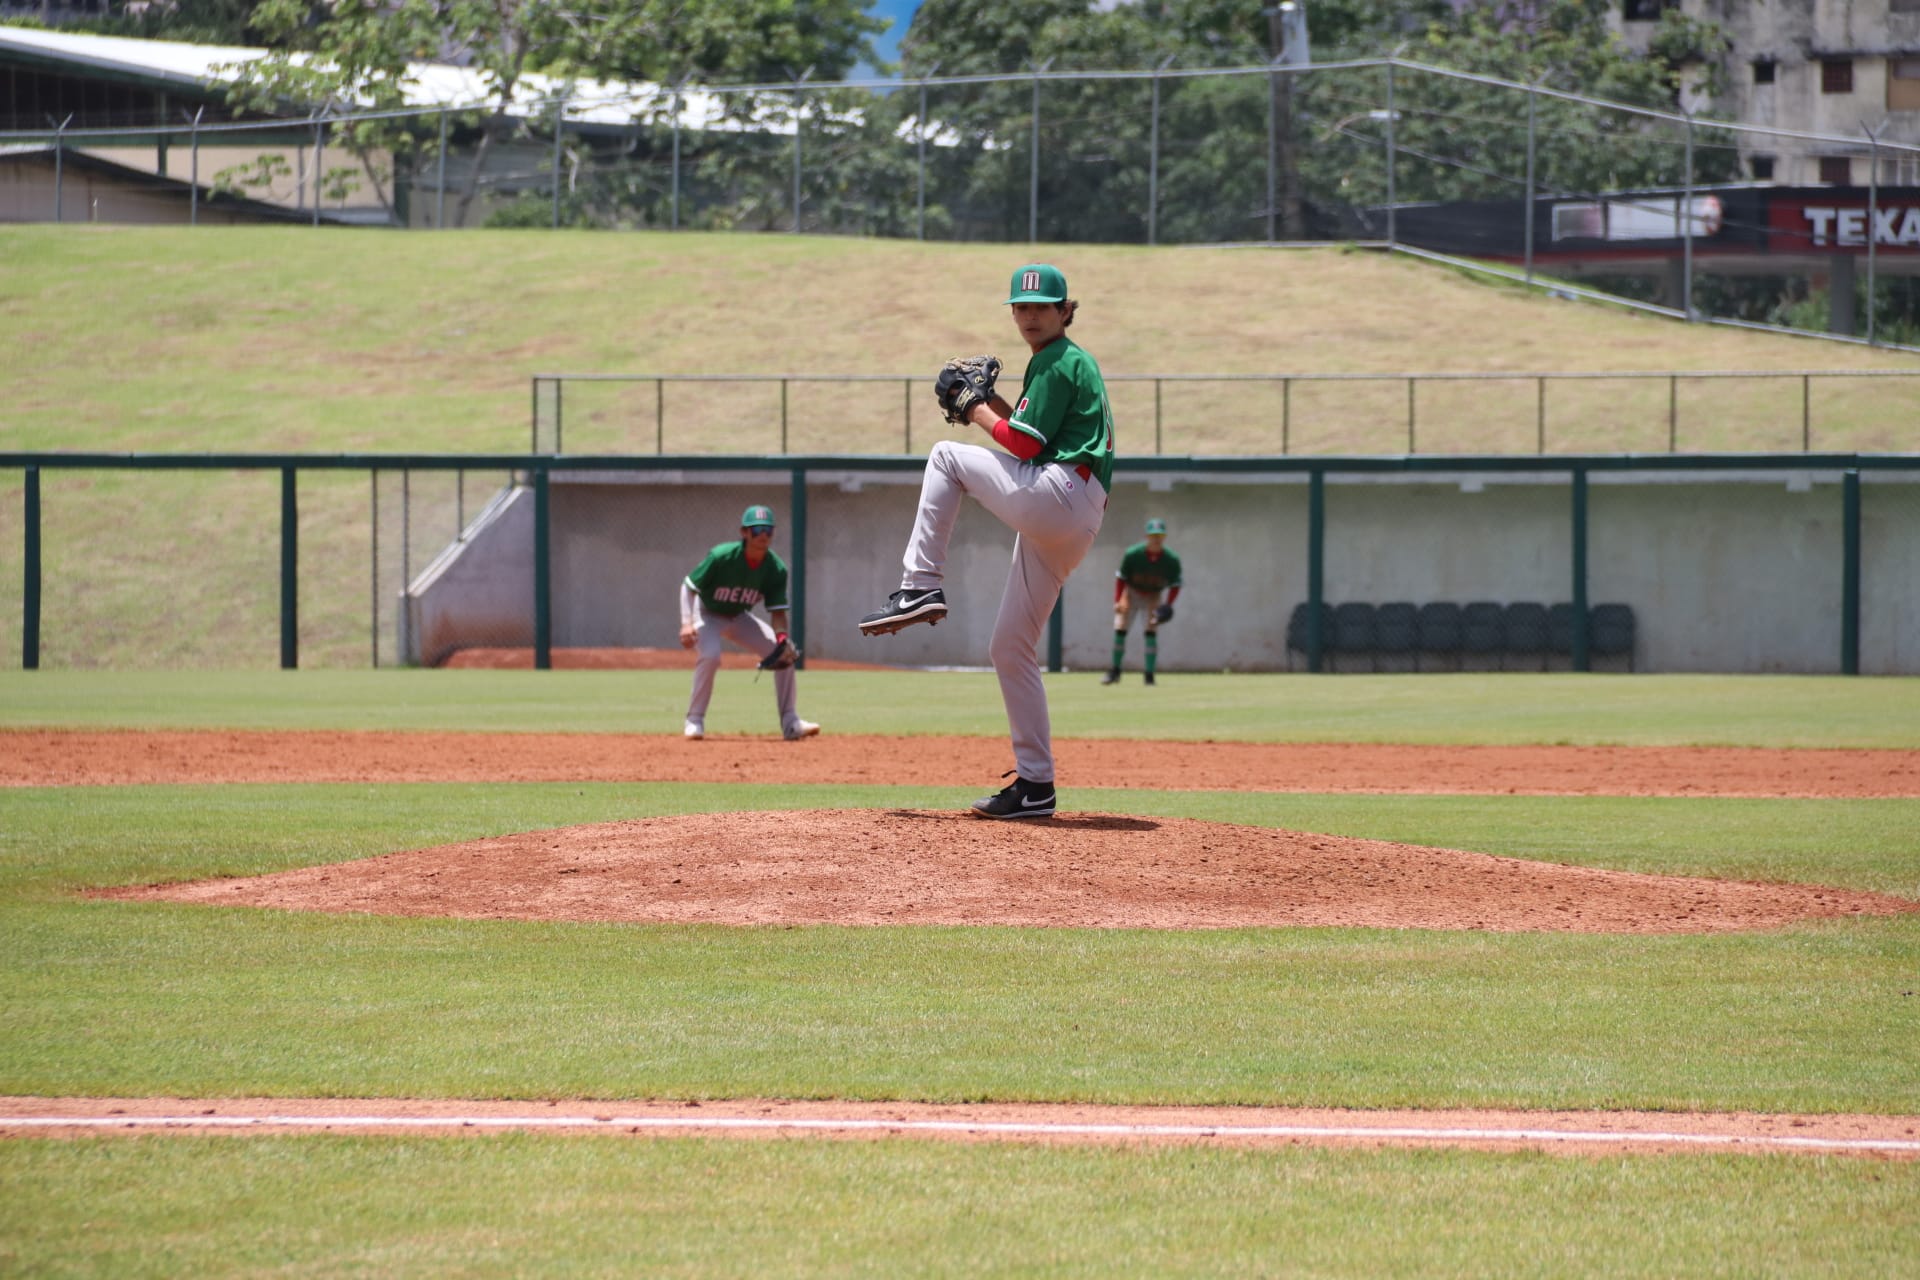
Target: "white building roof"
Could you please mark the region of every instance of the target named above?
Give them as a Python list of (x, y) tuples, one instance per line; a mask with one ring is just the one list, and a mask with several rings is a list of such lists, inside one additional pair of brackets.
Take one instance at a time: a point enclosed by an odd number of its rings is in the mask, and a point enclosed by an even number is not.
[[(12, 50), (100, 71), (137, 75), (203, 90), (232, 83), (236, 65), (267, 57), (268, 49), (101, 36), (0, 25), (0, 53)], [(565, 119), (572, 123), (621, 127), (632, 125), (637, 115), (668, 121), (672, 89), (659, 83), (564, 80), (530, 72), (514, 86), (512, 114), (529, 117), (546, 114), (553, 97), (566, 93)], [(489, 79), (471, 67), (412, 62), (401, 88), (406, 104), (424, 109), (472, 109), (490, 105)], [(683, 91), (679, 116), (683, 129), (793, 133), (794, 123), (772, 93), (756, 96), (748, 120), (726, 117), (720, 94), (692, 88)], [(816, 99), (807, 114), (818, 115), (821, 106)], [(911, 121), (902, 134), (911, 137)]]

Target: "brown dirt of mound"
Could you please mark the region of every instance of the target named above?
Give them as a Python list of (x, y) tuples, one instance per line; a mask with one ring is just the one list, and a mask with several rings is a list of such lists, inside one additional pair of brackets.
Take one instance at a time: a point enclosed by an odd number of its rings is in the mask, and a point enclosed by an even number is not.
[[(549, 650), (552, 669), (593, 670), (692, 670), (696, 655), (686, 649), (568, 647)], [(487, 648), (476, 647), (457, 650), (439, 665), (445, 669), (530, 670), (534, 667), (534, 649), (509, 647)], [(806, 657), (805, 664), (808, 670), (885, 670), (883, 665)], [(720, 663), (723, 670), (751, 670), (757, 666), (757, 659), (741, 650), (725, 649)]]
[(734, 925), (986, 925), (1155, 928), (1310, 926), (1639, 933), (1712, 932), (1776, 927), (1804, 919), (1920, 911), (1920, 903), (1848, 890), (1633, 874), (1400, 844), (1179, 819), (1080, 814), (1022, 823), (982, 821), (965, 814), (908, 810), (835, 810), (673, 816), (526, 833), (261, 876), (108, 891), (99, 896), (325, 911), (493, 919), (712, 923)]
[[(776, 735), (712, 734), (704, 743), (657, 735), (617, 734), (211, 731), (0, 731), (0, 786), (262, 782), (663, 781), (984, 786), (1009, 765), (1005, 738), (836, 736), (830, 727), (820, 737), (787, 744)], [(1060, 739), (1055, 744), (1062, 787), (1339, 793), (1810, 797), (1920, 797), (1920, 750), (1290, 744)]]
[(596, 1101), (509, 1101), (453, 1099), (151, 1098), (21, 1097), (0, 1097), (0, 1137), (78, 1137), (165, 1132), (266, 1134), (296, 1132), (474, 1135), (514, 1129), (614, 1136), (683, 1135), (766, 1139), (808, 1137), (875, 1140), (905, 1136), (948, 1141), (1236, 1146), (1438, 1146), (1616, 1156), (1624, 1152), (1800, 1152), (1920, 1159), (1920, 1117), (1898, 1115), (1446, 1110), (1372, 1110), (1210, 1106), (1136, 1106), (1063, 1103), (941, 1103), (760, 1099)]

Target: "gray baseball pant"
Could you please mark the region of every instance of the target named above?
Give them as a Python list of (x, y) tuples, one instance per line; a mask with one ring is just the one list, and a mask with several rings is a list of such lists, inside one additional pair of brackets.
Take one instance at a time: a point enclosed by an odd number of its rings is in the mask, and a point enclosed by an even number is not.
[(1038, 656), (1038, 645), (1065, 581), (1091, 548), (1103, 520), (1108, 495), (1099, 482), (1058, 463), (1034, 464), (982, 446), (943, 441), (935, 445), (929, 456), (914, 526), (903, 560), (902, 588), (924, 591), (942, 586), (948, 544), (964, 497), (971, 496), (1017, 534), (1011, 566), (989, 647), (989, 657), (1000, 682), (1019, 777), (1036, 782), (1055, 781), (1048, 704)]
[[(772, 652), (777, 642), (770, 625), (754, 613), (746, 612), (730, 617), (706, 613), (703, 609), (696, 618), (696, 662), (687, 719), (703, 727), (723, 649), (723, 636), (761, 658)], [(772, 672), (776, 700), (783, 734), (794, 731), (798, 724), (795, 670), (791, 667)]]

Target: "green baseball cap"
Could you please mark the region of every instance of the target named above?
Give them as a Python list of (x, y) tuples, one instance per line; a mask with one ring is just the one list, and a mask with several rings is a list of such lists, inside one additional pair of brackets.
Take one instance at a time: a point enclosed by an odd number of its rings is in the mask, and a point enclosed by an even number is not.
[(1063, 273), (1056, 267), (1046, 264), (1028, 264), (1017, 269), (1012, 276), (1008, 304), (1023, 302), (1061, 303), (1068, 299), (1067, 286)]
[(1160, 518), (1151, 518), (1146, 521), (1145, 532), (1150, 535), (1166, 533), (1166, 522)]
[(767, 526), (774, 526), (776, 522), (770, 508), (763, 505), (750, 505), (744, 511), (741, 517), (740, 523), (742, 527)]

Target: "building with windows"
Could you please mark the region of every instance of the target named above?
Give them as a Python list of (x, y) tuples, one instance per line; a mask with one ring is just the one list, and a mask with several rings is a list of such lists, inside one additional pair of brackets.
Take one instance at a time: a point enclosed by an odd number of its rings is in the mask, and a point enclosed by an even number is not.
[[(1739, 136), (1743, 164), (1754, 180), (1796, 186), (1920, 185), (1920, 153), (1880, 150), (1878, 142), (1920, 146), (1920, 0), (1622, 0), (1614, 19), (1628, 45), (1645, 51), (1667, 11), (1718, 23), (1731, 42), (1718, 67), (1724, 87), (1715, 95), (1691, 94), (1689, 108), (1759, 128), (1781, 130), (1778, 134), (1744, 133)], [(1858, 142), (1819, 141), (1795, 136), (1798, 132), (1842, 135)]]

